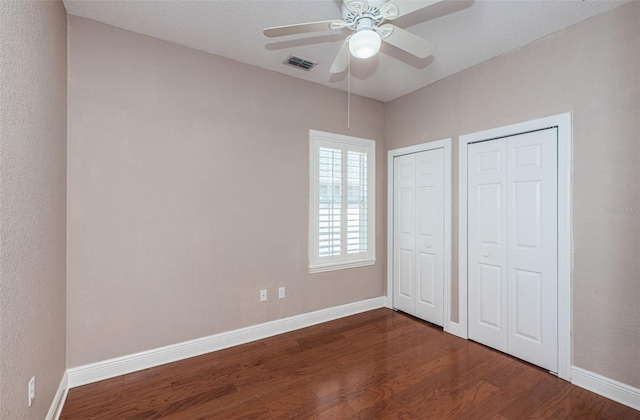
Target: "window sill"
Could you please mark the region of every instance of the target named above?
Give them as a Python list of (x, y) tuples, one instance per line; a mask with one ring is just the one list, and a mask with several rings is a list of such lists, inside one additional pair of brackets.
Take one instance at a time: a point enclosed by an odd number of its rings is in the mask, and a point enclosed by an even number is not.
[(376, 264), (376, 259), (368, 259), (366, 260), (362, 260), (334, 263), (323, 265), (318, 265), (309, 267), (309, 273), (313, 274), (314, 273), (324, 272), (338, 270), (353, 268), (368, 266)]

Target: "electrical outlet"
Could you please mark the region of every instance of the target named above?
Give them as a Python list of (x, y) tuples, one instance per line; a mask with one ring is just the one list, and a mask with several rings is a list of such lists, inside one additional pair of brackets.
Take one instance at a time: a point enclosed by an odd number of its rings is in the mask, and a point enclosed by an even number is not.
[(281, 299), (285, 298), (285, 287), (280, 287), (278, 290), (278, 295), (279, 299)]
[(260, 289), (260, 302), (267, 301), (267, 291), (266, 289), (262, 289), (261, 291)]
[(31, 407), (33, 402), (35, 398), (35, 377), (32, 377), (29, 382), (28, 387), (28, 406)]

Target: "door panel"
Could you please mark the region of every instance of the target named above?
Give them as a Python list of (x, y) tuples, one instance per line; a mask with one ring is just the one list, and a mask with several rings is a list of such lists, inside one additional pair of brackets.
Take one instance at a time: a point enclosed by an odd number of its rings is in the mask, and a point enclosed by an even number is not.
[[(419, 253), (418, 268), (419, 278), (424, 279), (436, 279), (436, 263), (434, 254), (423, 253)], [(420, 304), (432, 306), (437, 305), (435, 287), (435, 281), (425, 281), (421, 284), (420, 291)]]
[(439, 200), (437, 188), (433, 186), (426, 187), (418, 187), (418, 207), (420, 210), (420, 216), (418, 219), (418, 224), (419, 234), (424, 238), (428, 237), (433, 239), (437, 233), (434, 229), (438, 228), (434, 225), (437, 222), (436, 217), (437, 206), (441, 200)]
[(509, 324), (509, 353), (520, 358), (555, 372), (557, 371), (557, 185), (557, 128), (544, 130), (510, 137), (508, 144), (509, 163), (508, 184), (509, 198), (508, 227), (508, 267), (509, 319), (515, 321)]
[(537, 343), (541, 343), (541, 308), (542, 304), (541, 295), (541, 273), (537, 272), (530, 272), (522, 270), (514, 270), (515, 305), (514, 309), (515, 319), (515, 323), (513, 333), (518, 336), (527, 340), (531, 340)]
[(502, 242), (502, 237), (503, 212), (501, 208), (503, 204), (502, 193), (504, 186), (500, 183), (487, 183), (477, 185), (477, 199), (478, 207), (477, 222), (479, 231), (478, 236), (479, 242), (485, 245), (501, 247)]
[(399, 272), (398, 278), (399, 282), (399, 296), (413, 300), (413, 282), (414, 284), (413, 275), (414, 270), (413, 267), (413, 252), (410, 250), (399, 249), (399, 265), (398, 263)]
[(505, 352), (507, 351), (507, 281), (506, 277), (507, 265), (506, 226), (507, 208), (505, 199), (507, 178), (506, 153), (506, 140), (500, 139), (468, 145), (468, 318), (469, 338)]
[(418, 289), (418, 298), (416, 304), (416, 316), (435, 324), (442, 326), (444, 319), (444, 179), (444, 150), (440, 148), (415, 154), (417, 172), (416, 173), (416, 189), (419, 197), (416, 207), (417, 226), (416, 251), (420, 256), (419, 263), (416, 268), (416, 282)]
[(399, 193), (400, 199), (399, 198), (400, 205), (399, 209), (400, 217), (400, 232), (403, 234), (413, 235), (414, 231), (414, 188), (413, 187), (405, 187), (400, 189)]
[(394, 307), (411, 314), (415, 313), (415, 246), (415, 158), (411, 155), (394, 158), (394, 266), (393, 299)]
[(479, 322), (485, 326), (499, 331), (503, 331), (503, 303), (501, 297), (502, 280), (503, 276), (501, 267), (487, 264), (480, 263), (478, 266), (478, 274), (480, 293)]
[(519, 248), (540, 249), (541, 229), (541, 216), (540, 199), (541, 185), (540, 181), (525, 181), (523, 182), (514, 182), (512, 186), (514, 198), (513, 210), (512, 214), (514, 231), (512, 236), (513, 240), (513, 246)]

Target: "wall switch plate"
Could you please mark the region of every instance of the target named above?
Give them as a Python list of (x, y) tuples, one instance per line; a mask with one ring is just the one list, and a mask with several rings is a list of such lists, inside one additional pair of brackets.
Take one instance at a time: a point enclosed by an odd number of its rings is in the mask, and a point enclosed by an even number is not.
[(29, 382), (28, 387), (28, 406), (31, 407), (33, 402), (35, 398), (35, 377), (32, 377)]
[(285, 287), (280, 287), (278, 290), (278, 295), (279, 299), (281, 299), (285, 298)]
[(267, 301), (267, 291), (266, 289), (262, 289), (261, 291), (260, 289), (260, 302)]

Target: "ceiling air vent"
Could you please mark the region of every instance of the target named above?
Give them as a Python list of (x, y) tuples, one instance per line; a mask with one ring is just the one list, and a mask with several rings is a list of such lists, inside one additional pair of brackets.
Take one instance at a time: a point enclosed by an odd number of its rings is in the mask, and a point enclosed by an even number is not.
[(283, 62), (285, 64), (302, 69), (308, 71), (310, 70), (318, 64), (299, 57), (293, 56), (293, 55)]

